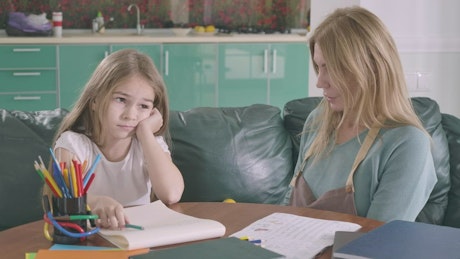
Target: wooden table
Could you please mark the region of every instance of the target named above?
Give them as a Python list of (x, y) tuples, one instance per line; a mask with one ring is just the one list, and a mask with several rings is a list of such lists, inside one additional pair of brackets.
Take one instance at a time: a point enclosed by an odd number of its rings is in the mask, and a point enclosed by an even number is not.
[[(226, 229), (225, 236), (229, 236), (235, 232), (240, 230), (257, 220), (275, 212), (280, 212), (289, 213), (297, 215), (323, 219), (345, 221), (359, 224), (363, 227), (358, 231), (366, 232), (383, 224), (382, 222), (370, 219), (344, 214), (306, 208), (298, 208), (294, 207), (264, 204), (240, 203), (198, 202), (191, 202), (189, 203), (180, 203), (169, 206), (173, 210), (192, 216), (216, 220), (225, 225)], [(0, 232), (0, 244), (1, 258), (5, 258), (14, 259), (19, 258), (23, 259), (26, 252), (35, 252), (41, 249), (47, 249), (53, 244), (43, 237), (43, 221), (37, 221), (16, 227)], [(90, 237), (81, 245), (96, 246), (114, 246), (98, 235), (94, 235)], [(321, 254), (319, 258), (331, 258), (331, 247)]]

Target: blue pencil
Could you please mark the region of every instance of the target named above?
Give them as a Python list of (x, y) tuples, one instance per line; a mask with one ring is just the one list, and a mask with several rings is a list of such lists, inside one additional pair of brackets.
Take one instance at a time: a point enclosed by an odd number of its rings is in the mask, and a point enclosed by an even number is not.
[(51, 154), (53, 160), (56, 165), (56, 170), (57, 168), (58, 172), (62, 174), (62, 173), (59, 162), (56, 157), (52, 149), (53, 148), (49, 148), (49, 150)]
[(86, 186), (88, 183), (88, 182), (95, 170), (97, 165), (101, 158), (101, 156), (102, 155), (98, 154), (95, 159), (93, 163), (86, 174), (83, 179), (83, 188), (86, 188)]
[(65, 198), (69, 198), (71, 197), (68, 189), (65, 183), (64, 176), (60, 173), (60, 169), (58, 172), (58, 168), (59, 166), (55, 163), (53, 163), (53, 177), (56, 183), (62, 191), (63, 195)]

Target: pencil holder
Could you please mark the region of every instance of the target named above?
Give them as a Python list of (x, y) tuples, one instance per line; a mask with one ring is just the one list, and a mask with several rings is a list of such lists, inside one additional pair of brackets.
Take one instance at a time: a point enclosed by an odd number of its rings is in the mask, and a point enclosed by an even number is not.
[[(87, 232), (87, 219), (79, 220), (60, 220), (59, 217), (64, 216), (87, 215), (87, 208), (86, 195), (75, 198), (62, 198), (52, 197), (53, 217), (57, 218), (59, 222), (64, 222), (69, 223), (68, 226), (63, 226), (64, 229), (70, 232), (75, 233)], [(66, 234), (54, 227), (53, 236), (53, 242), (61, 244), (74, 244), (80, 242), (80, 238), (73, 237)], [(81, 229), (80, 232), (77, 228), (74, 224), (78, 225)]]

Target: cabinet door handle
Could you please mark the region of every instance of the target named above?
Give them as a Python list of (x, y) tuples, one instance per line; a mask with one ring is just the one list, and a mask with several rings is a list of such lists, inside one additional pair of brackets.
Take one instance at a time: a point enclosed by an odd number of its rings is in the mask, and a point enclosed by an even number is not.
[(42, 50), (39, 48), (15, 48), (14, 47), (13, 52), (39, 52)]
[(36, 100), (41, 100), (41, 96), (16, 96), (12, 99), (16, 101), (21, 101)]
[(263, 72), (265, 74), (267, 74), (268, 70), (268, 49), (265, 49), (264, 52), (264, 57)]
[(109, 54), (109, 52), (107, 51), (104, 52), (104, 57), (107, 57)]
[(42, 74), (39, 72), (13, 72), (13, 76), (39, 76)]
[(165, 76), (168, 76), (169, 74), (169, 51), (165, 51)]
[(277, 51), (275, 48), (273, 51), (272, 67), (272, 73), (275, 74), (277, 69), (276, 62), (277, 64)]

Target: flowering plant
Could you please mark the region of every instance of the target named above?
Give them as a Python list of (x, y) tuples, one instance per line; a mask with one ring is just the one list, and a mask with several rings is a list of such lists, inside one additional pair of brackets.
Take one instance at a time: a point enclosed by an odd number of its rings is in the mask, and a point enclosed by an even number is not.
[[(308, 16), (303, 15), (309, 10), (309, 0), (167, 0), (135, 0), (141, 11), (141, 22), (147, 28), (159, 28), (167, 26), (167, 20), (175, 25), (187, 26), (212, 24), (230, 27), (247, 26), (256, 26), (266, 28), (306, 27), (308, 23)], [(63, 12), (63, 26), (66, 30), (70, 28), (81, 29), (90, 28), (93, 19), (100, 10), (106, 20), (113, 18), (111, 26), (115, 28), (133, 28), (136, 24), (136, 16), (126, 10), (131, 1), (99, 0), (1, 0), (0, 4), (0, 19), (5, 22), (0, 23), (0, 28), (4, 28), (8, 13), (12, 11), (28, 12), (37, 14), (46, 13), (49, 20), (54, 10)]]

